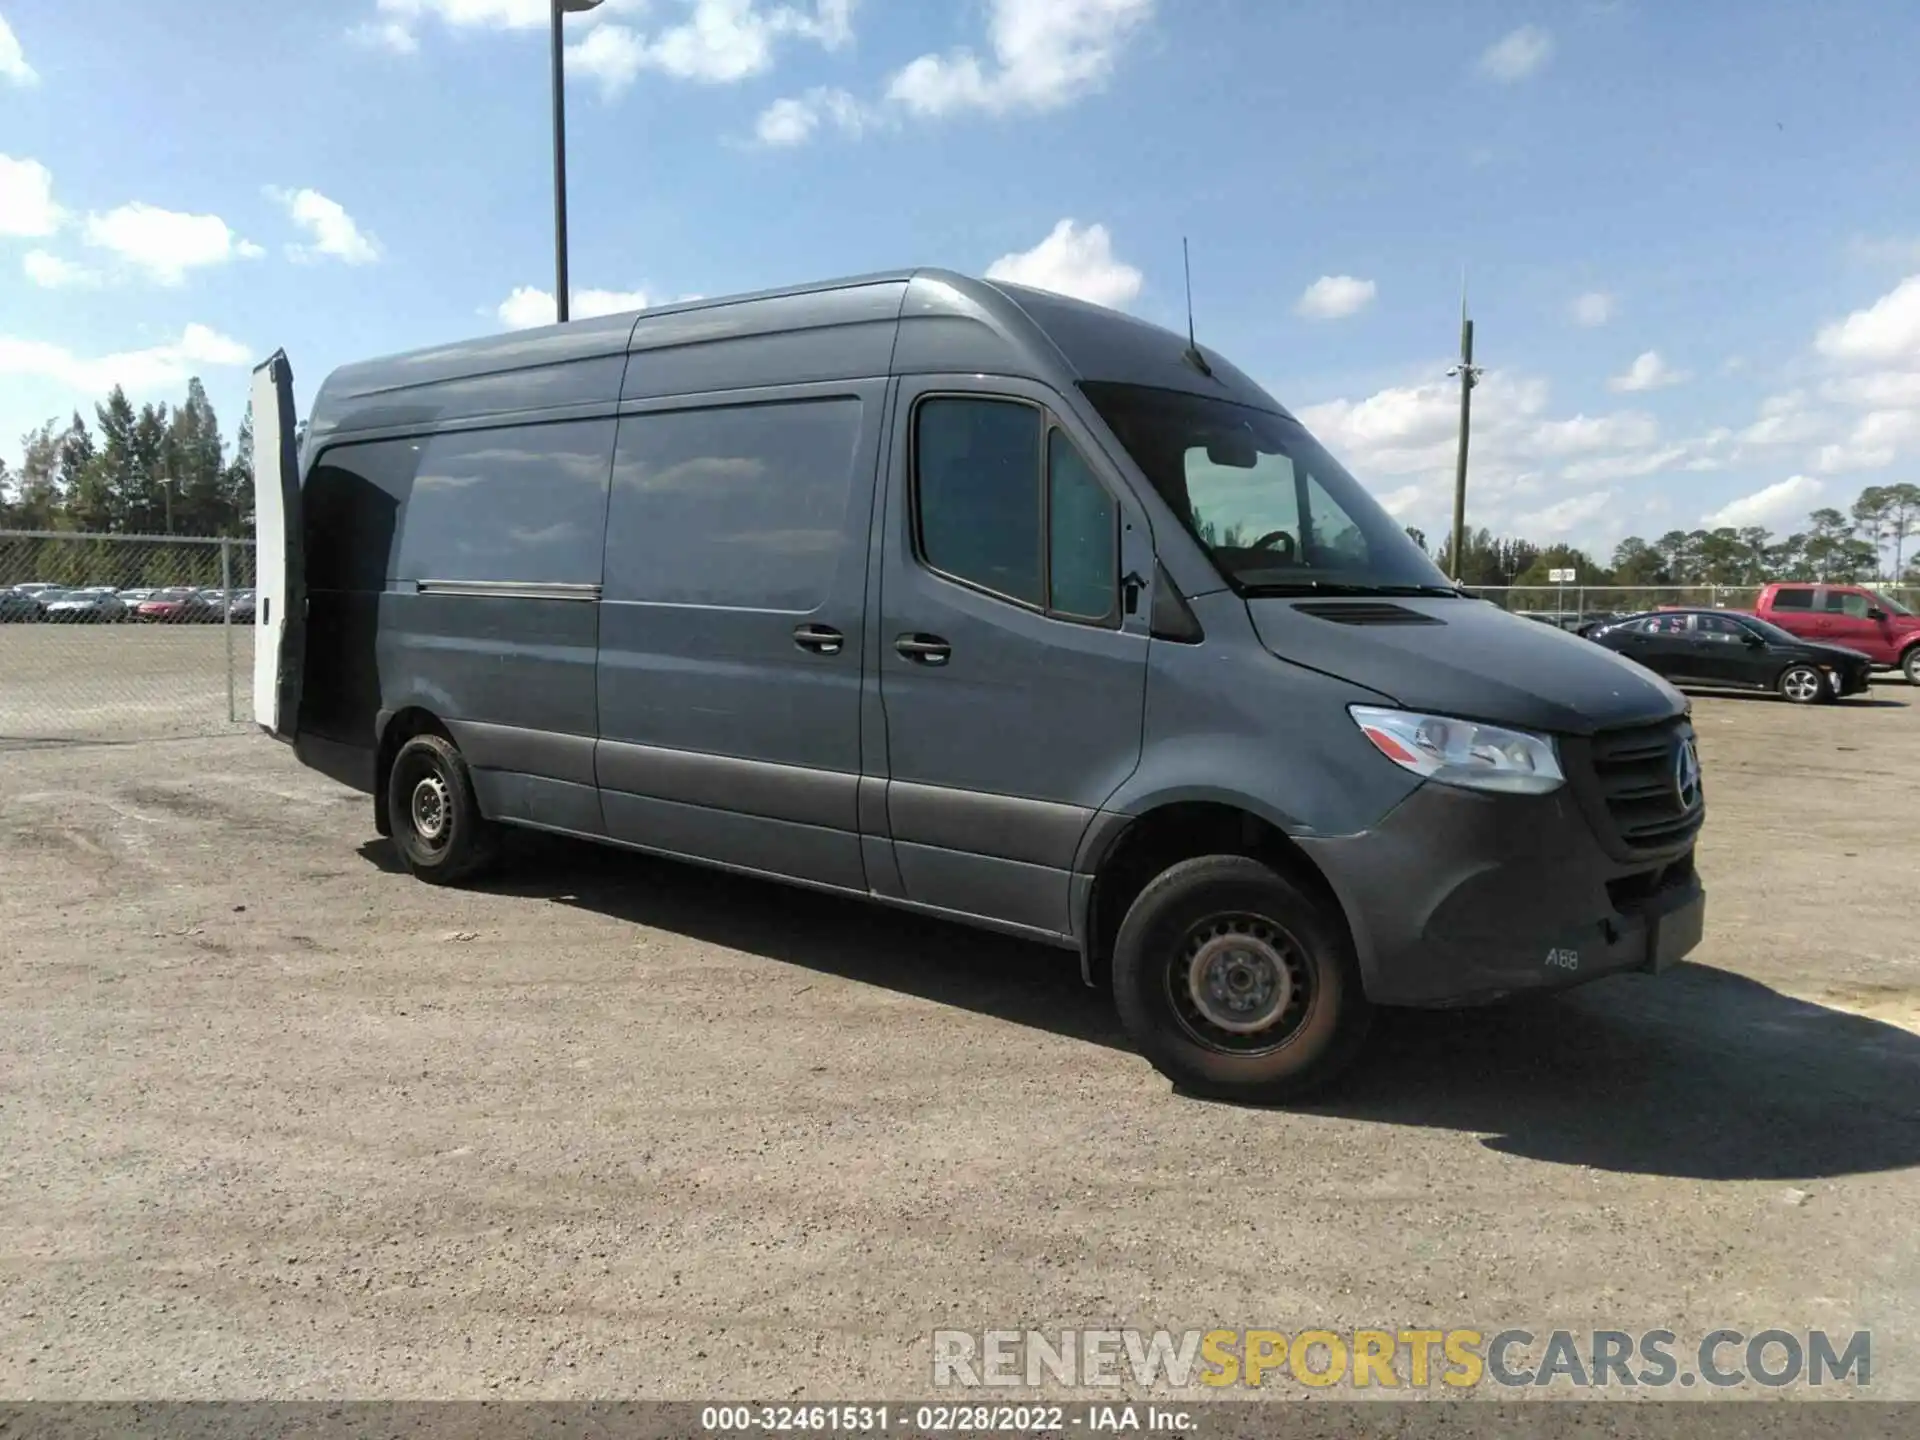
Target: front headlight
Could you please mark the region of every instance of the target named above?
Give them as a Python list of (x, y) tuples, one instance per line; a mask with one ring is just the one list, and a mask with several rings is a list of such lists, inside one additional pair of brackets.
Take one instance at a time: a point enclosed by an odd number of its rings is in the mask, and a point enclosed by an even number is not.
[(1376, 707), (1350, 706), (1348, 711), (1363, 733), (1383, 755), (1414, 774), (1443, 783), (1482, 791), (1539, 794), (1557, 789), (1565, 782), (1553, 742), (1549, 737), (1465, 720)]

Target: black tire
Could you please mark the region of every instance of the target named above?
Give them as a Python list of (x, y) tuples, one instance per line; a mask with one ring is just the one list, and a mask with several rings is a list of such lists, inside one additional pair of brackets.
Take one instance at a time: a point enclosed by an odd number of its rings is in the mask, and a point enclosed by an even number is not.
[(1792, 664), (1784, 670), (1776, 683), (1777, 690), (1788, 702), (1798, 704), (1813, 704), (1822, 703), (1832, 698), (1831, 689), (1824, 674), (1815, 666), (1806, 664)]
[[(1146, 886), (1131, 905), (1116, 938), (1112, 972), (1115, 1001), (1126, 1029), (1147, 1059), (1184, 1093), (1263, 1105), (1300, 1098), (1330, 1081), (1356, 1056), (1372, 1017), (1345, 925), (1327, 907), (1266, 865), (1241, 855), (1211, 855), (1176, 863)], [(1194, 981), (1206, 969), (1217, 982), (1203, 998)], [(1208, 1011), (1233, 1023), (1218, 1025)]]
[(411, 874), (434, 884), (455, 884), (478, 875), (498, 857), (499, 829), (481, 814), (466, 763), (453, 742), (430, 732), (412, 737), (399, 750), (389, 773), (387, 792), (394, 847)]
[(1913, 645), (1902, 655), (1900, 663), (1902, 672), (1908, 684), (1920, 687), (1920, 644)]

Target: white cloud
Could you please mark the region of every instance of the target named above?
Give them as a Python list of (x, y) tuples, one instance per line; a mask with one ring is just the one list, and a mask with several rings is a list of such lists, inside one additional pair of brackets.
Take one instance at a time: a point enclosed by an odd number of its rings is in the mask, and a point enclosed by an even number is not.
[(348, 37), (355, 42), (372, 48), (383, 49), (396, 54), (412, 54), (419, 50), (418, 38), (403, 23), (393, 20), (364, 22), (348, 30)]
[(1128, 38), (1152, 16), (1154, 0), (990, 0), (988, 31), (991, 59), (985, 62), (970, 49), (922, 55), (895, 73), (888, 85), (887, 97), (916, 115), (931, 116), (973, 109), (998, 113), (1048, 110), (1063, 106), (1106, 83)]
[(53, 201), (51, 172), (37, 161), (0, 154), (0, 235), (33, 238), (52, 235), (64, 220), (64, 211)]
[(826, 87), (817, 87), (800, 96), (777, 100), (763, 111), (756, 123), (756, 137), (764, 146), (779, 147), (799, 145), (809, 140), (823, 121), (828, 122), (844, 133), (858, 137), (871, 118), (859, 101), (845, 90)]
[(1636, 357), (1625, 373), (1608, 379), (1608, 387), (1617, 392), (1643, 392), (1678, 385), (1691, 378), (1689, 372), (1674, 370), (1654, 351), (1649, 350)]
[(340, 204), (314, 189), (289, 190), (277, 187), (267, 187), (266, 194), (282, 206), (295, 223), (309, 232), (311, 244), (287, 246), (288, 257), (300, 262), (332, 256), (350, 265), (369, 264), (380, 258), (380, 247), (376, 240), (362, 231)]
[(1871, 306), (1851, 313), (1843, 320), (1820, 330), (1816, 340), (1817, 351), (1830, 358), (1850, 362), (1873, 361), (1909, 361), (1920, 367), (1920, 275), (1912, 275)]
[(1757, 526), (1771, 530), (1787, 529), (1804, 524), (1806, 515), (1816, 506), (1823, 490), (1822, 482), (1804, 474), (1792, 476), (1734, 500), (1702, 518), (1708, 528)]
[(1658, 437), (1658, 426), (1653, 417), (1641, 412), (1626, 411), (1594, 418), (1581, 414), (1566, 420), (1541, 422), (1530, 433), (1531, 449), (1544, 456), (1560, 456), (1652, 445)]
[[(503, 30), (507, 31), (545, 29), (550, 23), (550, 0), (375, 0), (378, 19), (356, 26), (349, 34), (354, 38), (406, 52), (417, 48), (417, 31), (422, 20), (431, 16), (450, 28)], [(603, 16), (646, 8), (647, 0), (606, 0), (596, 11), (568, 17), (568, 24), (590, 24)]]
[(1877, 408), (1920, 407), (1920, 370), (1885, 370), (1831, 380), (1821, 386), (1821, 395), (1828, 400), (1850, 405)]
[(258, 257), (261, 248), (237, 238), (220, 217), (170, 211), (137, 201), (102, 214), (89, 215), (85, 227), (86, 243), (110, 251), (164, 284), (179, 284), (191, 269), (222, 264), (234, 258)]
[(1296, 304), (1296, 312), (1303, 316), (1316, 319), (1333, 319), (1351, 316), (1371, 303), (1377, 292), (1375, 281), (1343, 275), (1321, 277), (1307, 287)]
[(1115, 258), (1107, 228), (1096, 223), (1080, 229), (1071, 218), (1061, 220), (1039, 244), (1027, 251), (1002, 255), (987, 268), (987, 278), (1059, 293), (1109, 307), (1122, 308), (1139, 294), (1143, 281), (1142, 271)]
[(187, 325), (178, 340), (146, 349), (88, 358), (48, 342), (0, 336), (0, 373), (53, 381), (85, 395), (98, 397), (117, 384), (134, 393), (177, 387), (204, 366), (241, 366), (253, 357), (247, 346), (198, 323)]
[(789, 37), (808, 40), (832, 51), (850, 40), (853, 0), (820, 0), (810, 9), (785, 4), (764, 8), (755, 0), (692, 0), (685, 19), (648, 35), (624, 24), (606, 23), (593, 28), (582, 41), (567, 48), (569, 71), (598, 78), (605, 93), (614, 94), (628, 86), (644, 71), (653, 70), (680, 79), (709, 83), (732, 83), (770, 70), (776, 42)]
[(1568, 497), (1536, 510), (1516, 516), (1514, 523), (1525, 535), (1559, 539), (1575, 529), (1587, 526), (1615, 506), (1616, 496), (1613, 490), (1602, 490)]
[(99, 283), (99, 277), (96, 273), (44, 250), (36, 249), (27, 253), (22, 260), (22, 270), (31, 282), (43, 288), (73, 288), (93, 286)]
[(1571, 307), (1572, 317), (1577, 324), (1587, 327), (1604, 326), (1613, 317), (1616, 307), (1614, 297), (1604, 292), (1589, 292), (1576, 298)]
[(1539, 71), (1550, 59), (1554, 48), (1551, 36), (1542, 27), (1524, 25), (1507, 34), (1485, 51), (1480, 58), (1479, 67), (1482, 74), (1504, 83), (1512, 83), (1525, 79)]
[(1844, 440), (1821, 447), (1815, 467), (1828, 473), (1887, 468), (1906, 451), (1910, 442), (1920, 438), (1920, 409), (1873, 410), (1859, 417)]
[[(1473, 525), (1542, 536), (1613, 534), (1634, 516), (1616, 483), (1638, 477), (1721, 468), (1734, 438), (1731, 430), (1717, 429), (1674, 441), (1663, 441), (1655, 417), (1633, 410), (1596, 415), (1550, 416), (1548, 385), (1537, 377), (1495, 370), (1486, 373), (1475, 393), (1469, 490)], [(1459, 393), (1456, 381), (1437, 379), (1422, 384), (1389, 388), (1360, 400), (1337, 400), (1300, 409), (1299, 418), (1376, 493), (1392, 493), (1396, 518), (1429, 527), (1444, 526), (1450, 511), (1458, 439)], [(1437, 359), (1426, 369), (1437, 376), (1447, 362)]]
[(26, 60), (20, 43), (4, 16), (0, 16), (0, 79), (24, 86), (36, 84), (39, 77)]
[[(557, 312), (553, 293), (531, 286), (521, 286), (514, 289), (507, 298), (496, 307), (495, 313), (499, 321), (510, 329), (524, 329), (555, 324)], [(570, 319), (578, 320), (648, 308), (652, 302), (645, 292), (589, 289), (571, 292)]]

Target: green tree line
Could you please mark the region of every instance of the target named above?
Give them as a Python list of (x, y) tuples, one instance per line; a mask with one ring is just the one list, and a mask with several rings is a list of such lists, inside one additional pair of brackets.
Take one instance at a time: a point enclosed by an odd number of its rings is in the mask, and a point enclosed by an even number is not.
[[(1908, 544), (1920, 535), (1920, 485), (1906, 483), (1865, 488), (1847, 511), (1829, 507), (1812, 511), (1804, 527), (1782, 537), (1760, 527), (1673, 530), (1651, 540), (1633, 535), (1621, 540), (1605, 560), (1576, 547), (1560, 544), (1540, 545), (1522, 538), (1496, 536), (1484, 528), (1463, 537), (1460, 579), (1469, 586), (1547, 585), (1552, 568), (1574, 568), (1584, 586), (1757, 586), (1776, 579), (1865, 583), (1881, 580), (1920, 586), (1920, 547)], [(1454, 575), (1450, 536), (1440, 547), (1436, 561), (1448, 575)], [(1425, 535), (1410, 528), (1408, 533), (1425, 548)]]
[(134, 535), (251, 536), (254, 516), (251, 415), (244, 417), (230, 449), (200, 379), (194, 377), (181, 404), (147, 403), (136, 410), (118, 385), (95, 409), (92, 425), (77, 410), (65, 426), (52, 419), (22, 438), (22, 459), (17, 472), (0, 459), (0, 529), (81, 532)]

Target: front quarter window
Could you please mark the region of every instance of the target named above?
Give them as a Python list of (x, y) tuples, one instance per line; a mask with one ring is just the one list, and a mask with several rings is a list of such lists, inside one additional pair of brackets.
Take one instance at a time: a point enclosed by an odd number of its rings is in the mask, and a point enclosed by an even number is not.
[(1376, 500), (1296, 421), (1284, 415), (1190, 393), (1091, 380), (1082, 387), (1110, 429), (1168, 506), (1209, 553), (1225, 578), (1240, 592), (1342, 590), (1457, 593), (1437, 567)]

